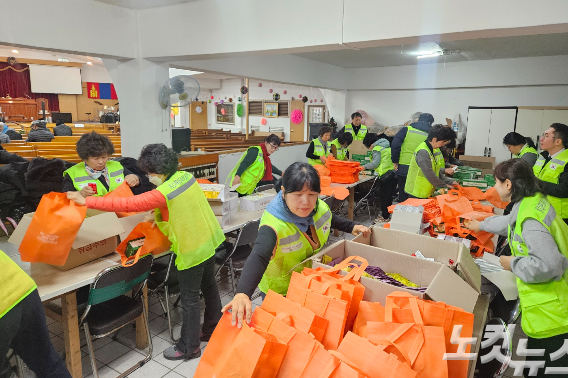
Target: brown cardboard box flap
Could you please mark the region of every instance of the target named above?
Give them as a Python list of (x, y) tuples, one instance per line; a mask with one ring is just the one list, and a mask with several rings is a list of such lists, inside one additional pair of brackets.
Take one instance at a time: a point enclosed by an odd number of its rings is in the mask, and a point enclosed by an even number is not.
[(364, 146), (363, 141), (359, 140), (354, 140), (351, 145), (350, 144), (348, 148), (350, 153), (350, 156), (354, 154), (365, 155), (366, 155), (369, 150), (368, 148)]
[(123, 233), (124, 229), (119, 219), (114, 212), (104, 212), (100, 214), (85, 218), (72, 246), (75, 249), (80, 248), (85, 246), (108, 238)]

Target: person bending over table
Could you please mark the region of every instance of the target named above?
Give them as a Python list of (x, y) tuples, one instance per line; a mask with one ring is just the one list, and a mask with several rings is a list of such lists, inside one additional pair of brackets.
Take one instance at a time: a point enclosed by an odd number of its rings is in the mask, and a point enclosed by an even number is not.
[[(119, 198), (93, 197), (83, 197), (80, 192), (68, 192), (67, 196), (78, 204), (103, 211), (140, 212), (154, 209), (155, 223), (158, 227), (172, 242), (171, 249), (176, 255), (175, 265), (178, 271), (183, 319), (180, 339), (177, 344), (165, 350), (163, 354), (165, 359), (176, 360), (197, 358), (201, 356), (200, 341), (208, 341), (221, 316), (221, 301), (215, 277), (215, 250), (226, 238), (204, 194), (193, 175), (184, 171), (178, 171), (178, 157), (174, 151), (162, 144), (150, 144), (143, 147), (138, 163), (141, 169), (146, 172), (150, 182), (157, 186), (155, 190), (131, 197)], [(205, 305), (204, 323), (200, 333), (200, 308), (199, 304), (200, 290), (203, 294)]]
[(258, 285), (263, 297), (270, 290), (286, 295), (291, 277), (292, 271), (301, 272), (304, 267), (311, 267), (311, 262), (301, 264), (305, 259), (316, 254), (327, 241), (332, 228), (357, 235), (362, 233), (367, 237), (370, 232), (369, 228), (332, 214), (327, 204), (318, 198), (321, 189), (319, 176), (315, 168), (306, 163), (296, 162), (286, 169), (282, 178), (283, 182), (282, 191), (270, 202), (262, 216), (258, 233), (251, 254), (245, 264), (237, 289), (237, 293), (232, 301), (223, 308), (222, 313), (232, 308), (232, 323), (240, 328), (244, 318), (249, 324), (252, 312), (251, 296)]
[(79, 191), (83, 197), (94, 196), (102, 196), (114, 190), (125, 181), (131, 187), (138, 186), (140, 183), (139, 177), (123, 167), (120, 162), (109, 160), (110, 156), (115, 152), (114, 146), (108, 137), (94, 132), (82, 134), (76, 145), (76, 149), (79, 156), (83, 161), (71, 167), (64, 172), (63, 187), (63, 192), (74, 191)]
[(353, 141), (353, 135), (350, 133), (343, 133), (338, 137), (328, 144), (330, 147), (331, 154), (336, 158), (334, 159), (345, 161), (349, 159), (349, 151), (348, 147)]
[(307, 151), (306, 156), (310, 165), (319, 165), (317, 164), (325, 165), (327, 158), (331, 153), (330, 146), (328, 142), (331, 137), (332, 128), (328, 126), (322, 126), (319, 131), (319, 137), (311, 141)]
[(229, 175), (229, 186), (240, 184), (236, 189), (240, 196), (248, 195), (253, 193), (256, 187), (271, 184), (275, 184), (276, 180), (274, 179), (273, 174), (281, 176), (282, 172), (271, 163), (270, 156), (280, 148), (281, 140), (276, 134), (271, 134), (258, 146), (249, 147), (246, 152), (241, 158)]
[(443, 173), (445, 166), (444, 158), (439, 148), (450, 143), (456, 136), (455, 132), (450, 128), (439, 124), (432, 126), (428, 134), (427, 140), (421, 143), (416, 149), (410, 163), (408, 174), (404, 189), (410, 198), (429, 198), (434, 192), (436, 188), (443, 187), (451, 187), (457, 185), (457, 182), (451, 178), (446, 177)]
[(531, 167), (533, 167), (539, 156), (534, 143), (532, 139), (515, 132), (511, 132), (506, 134), (503, 140), (503, 143), (512, 154), (514, 158), (520, 158), (525, 160)]
[[(500, 262), (504, 269), (512, 271), (516, 277), (522, 314), (521, 326), (524, 332), (529, 336), (527, 350), (542, 350), (545, 355), (527, 356), (525, 360), (534, 362), (545, 361), (545, 367), (567, 368), (568, 364), (568, 355), (564, 353), (552, 362), (550, 354), (561, 350), (568, 336), (568, 227), (544, 194), (541, 193), (531, 167), (524, 159), (511, 159), (497, 165), (494, 170), (495, 188), (502, 200), (513, 203), (512, 211), (507, 215), (490, 217), (481, 222), (474, 220), (465, 222), (466, 227), (476, 232), (483, 231), (507, 236), (512, 256), (500, 256)], [(539, 369), (537, 377), (549, 376), (544, 367)]]
[(13, 260), (0, 250), (0, 268), (2, 272), (0, 276), (0, 377), (8, 378), (13, 376), (7, 356), (8, 350), (12, 349), (38, 377), (72, 378), (62, 358), (53, 346), (47, 326), (42, 302), (35, 283)]

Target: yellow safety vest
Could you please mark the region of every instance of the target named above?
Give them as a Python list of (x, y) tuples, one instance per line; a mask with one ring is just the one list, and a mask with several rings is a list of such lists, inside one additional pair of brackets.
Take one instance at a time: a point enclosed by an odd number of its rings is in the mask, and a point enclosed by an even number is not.
[(409, 165), (413, 157), (414, 153), (416, 149), (422, 142), (426, 141), (428, 133), (410, 126), (407, 126), (407, 133), (403, 142), (401, 146), (401, 151), (399, 160), (399, 164), (405, 165)]
[(427, 198), (431, 196), (435, 190), (435, 188), (428, 180), (416, 162), (416, 154), (421, 150), (427, 151), (430, 156), (433, 170), (438, 176), (441, 168), (445, 166), (445, 163), (440, 149), (435, 149), (432, 153), (424, 141), (416, 149), (411, 161), (405, 186), (405, 192), (419, 198)]
[[(568, 270), (566, 270), (560, 280), (537, 283), (527, 283), (518, 278), (516, 279), (518, 288), (522, 315), (521, 327), (528, 336), (535, 338), (546, 338), (562, 334), (568, 333)], [(545, 227), (553, 237), (561, 253), (568, 259), (568, 227), (560, 217), (547, 199), (540, 193), (532, 197), (525, 197), (521, 202), (514, 230), (509, 225), (508, 238), (513, 256), (529, 256), (529, 251), (522, 237), (523, 222), (527, 219), (535, 219)]]
[[(533, 171), (536, 177), (543, 181), (558, 184), (560, 175), (564, 172), (568, 159), (568, 150), (565, 150), (545, 164), (546, 160), (541, 154), (533, 167)], [(568, 198), (563, 198), (547, 196), (548, 200), (554, 207), (557, 213), (564, 219), (568, 218)]]
[(14, 307), (24, 299), (37, 288), (35, 283), (32, 278), (27, 275), (15, 262), (2, 251), (0, 249), (0, 268), (2, 272), (0, 275), (0, 319)]
[(353, 136), (353, 140), (364, 140), (368, 130), (366, 125), (361, 125), (358, 134), (355, 134), (352, 124), (348, 124), (344, 126), (344, 132), (348, 132), (352, 134)]
[(525, 145), (521, 150), (518, 155), (513, 154), (513, 157), (516, 158), (520, 158), (526, 153), (532, 153), (538, 156), (538, 153), (535, 148), (531, 147), (530, 147), (527, 145)]
[[(323, 145), (320, 141), (319, 138), (317, 138), (313, 140), (314, 146), (314, 155), (319, 156), (325, 156), (326, 158), (331, 154), (330, 147), (329, 143), (326, 143), (327, 149), (328, 150), (325, 150)], [(320, 159), (314, 159), (308, 158), (308, 160), (309, 164), (314, 165), (319, 165), (317, 164), (323, 165), (323, 164)]]
[(391, 147), (382, 147), (377, 145), (373, 149), (373, 151), (378, 151), (381, 155), (381, 159), (380, 164), (375, 170), (380, 177), (387, 172), (394, 169), (394, 165), (391, 158)]
[(328, 143), (328, 145), (334, 145), (336, 148), (336, 155), (337, 153), (336, 159), (341, 160), (347, 160), (347, 157), (348, 147), (343, 147), (339, 142), (337, 138), (331, 142)]
[[(291, 277), (292, 271), (300, 272), (306, 267), (311, 267), (311, 260), (301, 265), (300, 263), (309, 257), (317, 253), (319, 249), (313, 250), (312, 246), (308, 240), (305, 234), (301, 232), (295, 224), (282, 221), (271, 214), (265, 211), (261, 219), (260, 226), (267, 225), (271, 227), (277, 234), (277, 244), (272, 259), (271, 259), (259, 285), (259, 288), (264, 294), (271, 290), (286, 296)], [(314, 227), (321, 246), (325, 245), (328, 239), (331, 227), (331, 219), (332, 215), (328, 206), (322, 201), (318, 199), (317, 207), (317, 211), (313, 218), (314, 222)]]
[(159, 228), (168, 238), (172, 244), (171, 249), (176, 255), (176, 265), (179, 270), (184, 270), (200, 264), (214, 255), (216, 249), (226, 238), (207, 200), (195, 178), (189, 172), (178, 171), (165, 182), (156, 189), (162, 193), (166, 199), (169, 215), (168, 221), (163, 221), (160, 209), (155, 209), (156, 223)]
[(257, 185), (261, 180), (265, 173), (265, 169), (262, 148), (259, 146), (252, 146), (247, 149), (228, 176), (230, 179), (226, 185), (231, 186), (237, 170), (250, 149), (258, 149), (258, 154), (255, 160), (242, 174), (240, 178), (240, 186), (236, 190), (239, 194), (247, 195), (252, 194)]
[(119, 162), (110, 160), (106, 164), (109, 174), (109, 190), (106, 189), (99, 179), (93, 179), (86, 171), (84, 162), (79, 163), (66, 170), (62, 175), (68, 174), (72, 180), (76, 190), (79, 191), (90, 183), (94, 183), (97, 188), (97, 194), (94, 196), (102, 196), (116, 189), (120, 184), (124, 182), (124, 168)]

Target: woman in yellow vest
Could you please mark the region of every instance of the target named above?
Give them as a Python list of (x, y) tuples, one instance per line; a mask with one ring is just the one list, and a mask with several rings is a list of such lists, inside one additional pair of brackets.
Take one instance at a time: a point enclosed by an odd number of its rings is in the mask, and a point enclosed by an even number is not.
[(76, 149), (79, 156), (83, 161), (66, 170), (63, 175), (63, 191), (80, 191), (83, 197), (94, 196), (102, 196), (115, 189), (121, 184), (126, 181), (131, 188), (140, 185), (139, 177), (126, 169), (119, 162), (110, 160), (110, 156), (115, 152), (114, 146), (108, 137), (97, 133), (93, 132), (83, 134), (76, 144)]
[(328, 126), (321, 126), (319, 133), (319, 137), (311, 141), (311, 142), (306, 153), (306, 156), (310, 165), (319, 165), (317, 164), (325, 165), (327, 158), (331, 153), (330, 146), (328, 142), (330, 140), (332, 132), (332, 128)]
[(240, 328), (244, 318), (250, 323), (252, 310), (250, 298), (258, 285), (263, 297), (270, 290), (286, 295), (293, 270), (301, 273), (303, 268), (311, 266), (311, 262), (301, 263), (308, 258), (317, 253), (326, 242), (332, 228), (357, 235), (362, 232), (366, 237), (370, 232), (369, 228), (355, 223), (331, 213), (328, 206), (319, 197), (320, 189), (320, 180), (317, 171), (311, 166), (305, 163), (295, 162), (284, 173), (282, 190), (268, 206), (261, 219), (259, 231), (251, 254), (247, 260), (237, 288), (237, 293), (232, 301), (223, 308), (223, 312), (232, 308), (233, 326), (238, 322)]
[(228, 180), (229, 186), (240, 184), (236, 189), (240, 196), (248, 195), (253, 193), (256, 187), (269, 184), (275, 184), (276, 180), (274, 179), (273, 174), (281, 176), (282, 172), (271, 163), (270, 156), (280, 148), (281, 140), (276, 134), (271, 134), (258, 146), (249, 147), (247, 151), (237, 163), (229, 175)]
[[(180, 340), (177, 344), (165, 350), (163, 354), (166, 359), (173, 360), (190, 359), (200, 357), (200, 341), (208, 341), (221, 316), (221, 302), (215, 278), (215, 250), (225, 238), (222, 230), (196, 179), (188, 172), (178, 170), (178, 157), (174, 151), (162, 144), (150, 144), (143, 148), (138, 163), (139, 167), (146, 172), (150, 182), (158, 187), (154, 190), (127, 198), (83, 197), (80, 192), (68, 192), (66, 196), (79, 204), (95, 209), (114, 212), (137, 212), (154, 210), (155, 223), (172, 243), (171, 249), (176, 255), (175, 263), (178, 271), (183, 318)], [(203, 327), (200, 334), (200, 308), (199, 304), (200, 290), (203, 294), (206, 308)]]
[(350, 133), (345, 133), (340, 135), (340, 136), (329, 143), (330, 147), (331, 154), (333, 154), (334, 158), (338, 160), (342, 160), (344, 161), (349, 159), (349, 152), (348, 148), (353, 141), (353, 135)]
[[(507, 215), (490, 217), (482, 222), (474, 221), (466, 222), (466, 227), (477, 232), (481, 230), (507, 236), (511, 248), (512, 256), (500, 256), (500, 262), (504, 269), (512, 271), (515, 275), (519, 292), (522, 319), (521, 324), (523, 330), (529, 337), (527, 350), (541, 349), (545, 352), (539, 356), (526, 356), (527, 361), (545, 361), (545, 367), (568, 367), (568, 356), (565, 351), (555, 361), (551, 361), (551, 354), (560, 350), (568, 337), (568, 227), (544, 195), (540, 192), (530, 165), (524, 159), (512, 159), (496, 165), (494, 173), (495, 179), (495, 188), (503, 201), (509, 201), (514, 204), (511, 213)], [(541, 368), (537, 377), (545, 377), (545, 368)]]
[(511, 132), (506, 134), (503, 140), (503, 143), (512, 154), (514, 158), (520, 158), (525, 160), (532, 167), (536, 162), (538, 157), (538, 153), (535, 145), (532, 139), (515, 132)]
[(458, 183), (452, 179), (444, 176), (445, 166), (445, 162), (440, 148), (448, 144), (456, 137), (455, 132), (450, 128), (439, 124), (433, 126), (430, 130), (426, 141), (422, 142), (416, 149), (410, 163), (408, 174), (404, 189), (410, 198), (429, 198), (434, 192), (436, 188), (444, 187), (452, 187)]
[(42, 302), (35, 283), (15, 262), (2, 251), (0, 251), (0, 317), (0, 377), (13, 377), (10, 365), (7, 359), (8, 350), (12, 349), (38, 377), (55, 377), (70, 378), (71, 376), (63, 360), (52, 344), (47, 326)]
[(365, 170), (374, 170), (379, 177), (380, 182), (379, 195), (381, 215), (375, 219), (375, 223), (390, 221), (390, 214), (387, 208), (392, 205), (394, 195), (396, 191), (397, 180), (394, 170), (394, 165), (391, 159), (391, 150), (389, 141), (384, 138), (380, 138), (376, 133), (368, 133), (363, 143), (368, 149), (372, 150), (372, 157), (371, 161), (363, 166)]

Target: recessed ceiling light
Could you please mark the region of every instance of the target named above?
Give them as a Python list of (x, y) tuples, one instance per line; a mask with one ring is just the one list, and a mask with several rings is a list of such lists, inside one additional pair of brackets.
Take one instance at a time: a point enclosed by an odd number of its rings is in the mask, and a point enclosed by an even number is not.
[(444, 54), (444, 52), (442, 51), (435, 51), (431, 52), (426, 52), (419, 55), (417, 55), (417, 59), (427, 58), (440, 56)]
[(13, 53), (17, 53), (15, 54), (19, 53), (19, 51), (15, 49), (10, 51)]
[(86, 65), (90, 65), (94, 64), (90, 61), (86, 63), (88, 64)]

